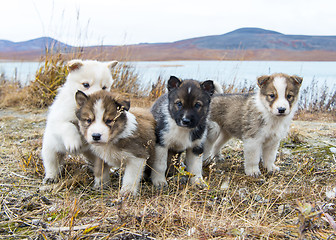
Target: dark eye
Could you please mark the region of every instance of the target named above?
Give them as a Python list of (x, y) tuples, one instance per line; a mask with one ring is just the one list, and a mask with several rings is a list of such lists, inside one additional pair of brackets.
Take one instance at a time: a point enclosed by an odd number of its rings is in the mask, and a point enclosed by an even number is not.
[(196, 102), (194, 106), (196, 109), (200, 109), (202, 106), (203, 105), (199, 102)]
[(111, 119), (107, 119), (105, 122), (107, 124), (109, 124), (113, 121)]
[(293, 97), (293, 95), (289, 94), (287, 96), (287, 100), (291, 100)]
[(88, 83), (84, 83), (82, 84), (85, 88), (89, 88), (90, 86), (90, 84)]
[(276, 98), (275, 97), (275, 93), (274, 95), (273, 93), (268, 96), (272, 99)]
[(108, 87), (104, 86), (103, 85), (102, 90), (104, 90)]
[(91, 122), (93, 121), (89, 118), (85, 121), (89, 124), (93, 123)]
[(178, 109), (180, 109), (184, 106), (183, 105), (181, 101), (176, 101), (175, 103)]

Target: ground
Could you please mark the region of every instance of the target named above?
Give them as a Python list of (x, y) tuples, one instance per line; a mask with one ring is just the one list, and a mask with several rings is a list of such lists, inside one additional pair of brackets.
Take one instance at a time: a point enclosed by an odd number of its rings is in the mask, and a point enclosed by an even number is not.
[(161, 191), (154, 189), (149, 182), (142, 182), (140, 197), (123, 199), (119, 197), (119, 185), (122, 174), (117, 170), (111, 173), (112, 185), (109, 190), (97, 191), (91, 189), (93, 179), (92, 174), (81, 157), (69, 155), (66, 160), (65, 172), (58, 184), (42, 186), (43, 168), (40, 156), (42, 138), (47, 110), (1, 109), (0, 114), (0, 179), (1, 206), (0, 215), (0, 239), (268, 239), (336, 239), (336, 159), (336, 122), (294, 121), (289, 136), (282, 141), (277, 159), (281, 171), (276, 173), (266, 173), (263, 169), (261, 176), (256, 178), (246, 176), (243, 170), (242, 145), (240, 141), (232, 140), (223, 150), (225, 161), (212, 164), (204, 169), (204, 176), (209, 185), (209, 189), (193, 189), (188, 185), (182, 185), (178, 179), (188, 176), (180, 167), (180, 173), (168, 181), (169, 188)]

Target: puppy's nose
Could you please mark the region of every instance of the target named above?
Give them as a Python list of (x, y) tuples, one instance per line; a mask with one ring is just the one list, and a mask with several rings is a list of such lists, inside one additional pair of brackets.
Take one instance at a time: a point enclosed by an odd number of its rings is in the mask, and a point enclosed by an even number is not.
[(191, 122), (192, 121), (188, 118), (182, 118), (182, 123), (185, 125), (189, 125)]
[(287, 108), (281, 107), (280, 108), (279, 106), (278, 111), (280, 114), (285, 113), (286, 109)]
[(93, 133), (92, 135), (92, 139), (95, 141), (99, 141), (101, 138), (101, 134), (99, 133)]

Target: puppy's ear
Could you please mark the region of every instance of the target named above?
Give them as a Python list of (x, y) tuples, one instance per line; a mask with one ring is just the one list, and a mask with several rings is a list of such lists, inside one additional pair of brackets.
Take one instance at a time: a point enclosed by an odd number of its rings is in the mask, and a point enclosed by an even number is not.
[(77, 60), (72, 60), (67, 63), (67, 65), (69, 72), (70, 72), (80, 69), (83, 65), (83, 64), (82, 60), (75, 59)]
[(297, 84), (301, 85), (303, 80), (303, 78), (295, 75), (294, 75), (289, 78), (293, 79)]
[(83, 92), (79, 90), (78, 90), (75, 95), (75, 97), (76, 103), (78, 108), (82, 107), (86, 102), (88, 100), (88, 96)]
[(111, 70), (118, 64), (118, 61), (111, 61), (107, 63), (107, 67)]
[(215, 91), (215, 86), (213, 81), (211, 80), (207, 80), (203, 82), (200, 85), (202, 89), (210, 94), (211, 97), (214, 93)]
[(168, 83), (167, 85), (168, 91), (170, 91), (174, 89), (179, 87), (182, 83), (182, 80), (174, 76), (171, 76), (169, 80), (168, 79)]
[(257, 79), (258, 83), (259, 88), (260, 87), (267, 82), (270, 78), (270, 76), (265, 75), (263, 76), (262, 76)]
[(116, 99), (115, 101), (117, 105), (118, 110), (122, 110), (121, 111), (123, 110), (128, 111), (130, 108), (130, 102), (131, 101), (127, 100)]

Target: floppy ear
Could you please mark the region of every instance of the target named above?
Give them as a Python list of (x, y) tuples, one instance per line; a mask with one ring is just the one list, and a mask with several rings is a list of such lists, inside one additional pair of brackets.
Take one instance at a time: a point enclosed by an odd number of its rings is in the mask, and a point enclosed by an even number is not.
[(257, 79), (258, 83), (259, 88), (260, 87), (270, 79), (270, 76), (265, 75), (263, 76), (262, 76)]
[(128, 111), (130, 108), (130, 101), (128, 100), (122, 100), (116, 99), (115, 101), (119, 110), (123, 110)]
[(107, 67), (111, 70), (118, 64), (118, 61), (111, 61), (107, 63)]
[(297, 84), (301, 85), (301, 84), (303, 80), (303, 78), (295, 75), (291, 76), (291, 77)]
[(168, 91), (170, 91), (174, 89), (179, 87), (182, 83), (182, 80), (174, 76), (171, 76), (169, 80), (168, 79), (168, 83), (167, 85)]
[(213, 80), (207, 80), (205, 81), (200, 84), (201, 88), (210, 94), (211, 97), (214, 93), (215, 91), (215, 86)]
[(72, 60), (67, 63), (67, 65), (69, 72), (70, 72), (80, 69), (83, 65), (83, 64), (82, 60), (74, 59), (76, 60)]
[(88, 96), (83, 92), (79, 90), (78, 90), (75, 95), (75, 98), (77, 105), (78, 108), (82, 107), (88, 99)]

